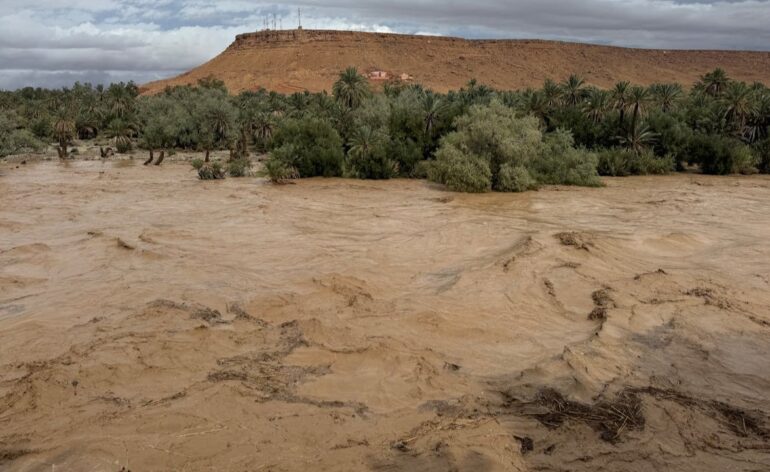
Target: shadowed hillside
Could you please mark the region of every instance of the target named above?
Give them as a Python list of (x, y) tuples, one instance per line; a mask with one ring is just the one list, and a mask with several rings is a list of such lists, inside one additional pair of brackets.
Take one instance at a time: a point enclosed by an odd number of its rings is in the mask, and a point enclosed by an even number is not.
[(474, 78), (487, 85), (503, 89), (514, 89), (538, 86), (547, 78), (562, 80), (572, 73), (582, 74), (590, 84), (605, 87), (622, 80), (645, 85), (657, 82), (675, 82), (690, 84), (703, 74), (717, 67), (723, 67), (735, 80), (770, 83), (770, 52), (726, 51), (647, 50), (536, 40), (468, 40), (457, 38), (352, 32), (307, 30), (289, 30), (242, 34), (221, 54), (210, 61), (178, 77), (146, 84), (141, 91), (154, 94), (169, 85), (193, 84), (203, 77), (212, 76), (223, 80), (233, 93), (260, 87), (284, 93), (307, 90), (316, 92), (330, 89), (340, 70), (351, 65), (368, 74), (372, 81), (401, 80), (418, 82), (437, 91), (455, 90)]

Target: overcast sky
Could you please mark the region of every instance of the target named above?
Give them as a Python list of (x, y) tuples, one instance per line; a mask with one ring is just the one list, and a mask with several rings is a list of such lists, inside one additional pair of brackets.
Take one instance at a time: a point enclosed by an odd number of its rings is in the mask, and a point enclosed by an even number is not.
[(297, 26), (297, 7), (302, 7), (303, 27), (462, 36), (472, 38), (535, 38), (567, 40), (636, 47), (770, 50), (770, 0), (521, 0), (305, 0), (289, 3), (270, 3), (248, 0), (0, 0), (0, 89), (13, 89), (25, 86), (65, 86), (76, 81), (98, 83), (131, 79), (139, 83), (175, 75), (203, 63), (223, 50), (238, 33), (262, 29), (265, 15), (276, 15), (277, 23), (287, 29)]

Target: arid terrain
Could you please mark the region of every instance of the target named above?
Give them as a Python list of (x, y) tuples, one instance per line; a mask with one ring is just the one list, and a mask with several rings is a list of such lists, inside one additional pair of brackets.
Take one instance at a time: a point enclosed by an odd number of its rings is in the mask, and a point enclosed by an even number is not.
[(581, 471), (761, 471), (770, 469), (770, 180), (767, 176), (715, 177), (688, 174), (606, 180), (606, 188), (551, 187), (523, 194), (454, 194), (422, 181), (305, 180), (282, 186), (251, 178), (201, 183), (187, 164), (147, 168), (131, 161), (46, 163), (0, 165), (0, 470), (7, 471), (330, 471), (334, 470)]
[(457, 38), (337, 31), (293, 30), (289, 31), (269, 31), (239, 35), (224, 52), (210, 61), (178, 77), (147, 84), (141, 88), (144, 93), (158, 93), (167, 86), (191, 84), (210, 76), (223, 80), (232, 94), (263, 87), (272, 91), (287, 93), (307, 90), (313, 92), (330, 91), (341, 70), (351, 65), (375, 77), (375, 85), (389, 79), (417, 82), (440, 93), (458, 89), (472, 79), (496, 88), (509, 90), (541, 86), (545, 78), (559, 81), (576, 72), (593, 85), (607, 87), (624, 80), (643, 85), (665, 82), (692, 84), (702, 75), (718, 67), (725, 69), (732, 79), (770, 84), (770, 52), (728, 51), (650, 50), (536, 40), (469, 40)]

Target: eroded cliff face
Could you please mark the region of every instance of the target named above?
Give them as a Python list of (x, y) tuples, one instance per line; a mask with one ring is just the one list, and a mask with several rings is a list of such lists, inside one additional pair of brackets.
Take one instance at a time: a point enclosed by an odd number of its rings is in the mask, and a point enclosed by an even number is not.
[(515, 89), (539, 86), (546, 79), (562, 80), (572, 73), (581, 74), (592, 84), (605, 88), (622, 79), (645, 85), (657, 82), (678, 82), (689, 86), (703, 74), (717, 67), (723, 67), (731, 77), (749, 82), (770, 82), (770, 52), (726, 51), (647, 50), (536, 40), (469, 40), (458, 38), (318, 30), (285, 30), (242, 34), (221, 54), (203, 65), (177, 77), (147, 84), (142, 89), (144, 93), (156, 93), (168, 86), (193, 84), (203, 77), (213, 76), (224, 81), (232, 93), (263, 88), (286, 93), (307, 90), (317, 92), (330, 89), (340, 70), (352, 65), (371, 76), (374, 83), (392, 79), (418, 82), (437, 91), (457, 89), (474, 78), (485, 84), (502, 89)]

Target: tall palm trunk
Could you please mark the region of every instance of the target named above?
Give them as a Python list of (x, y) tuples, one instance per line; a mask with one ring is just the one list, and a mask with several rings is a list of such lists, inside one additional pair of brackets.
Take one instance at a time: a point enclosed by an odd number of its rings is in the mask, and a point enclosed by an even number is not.
[(64, 140), (59, 140), (59, 145), (57, 149), (59, 159), (66, 159), (68, 153), (67, 152), (67, 142)]
[(145, 161), (144, 161), (143, 165), (148, 165), (152, 163), (154, 159), (154, 151), (155, 150), (151, 149), (149, 151), (149, 158)]

